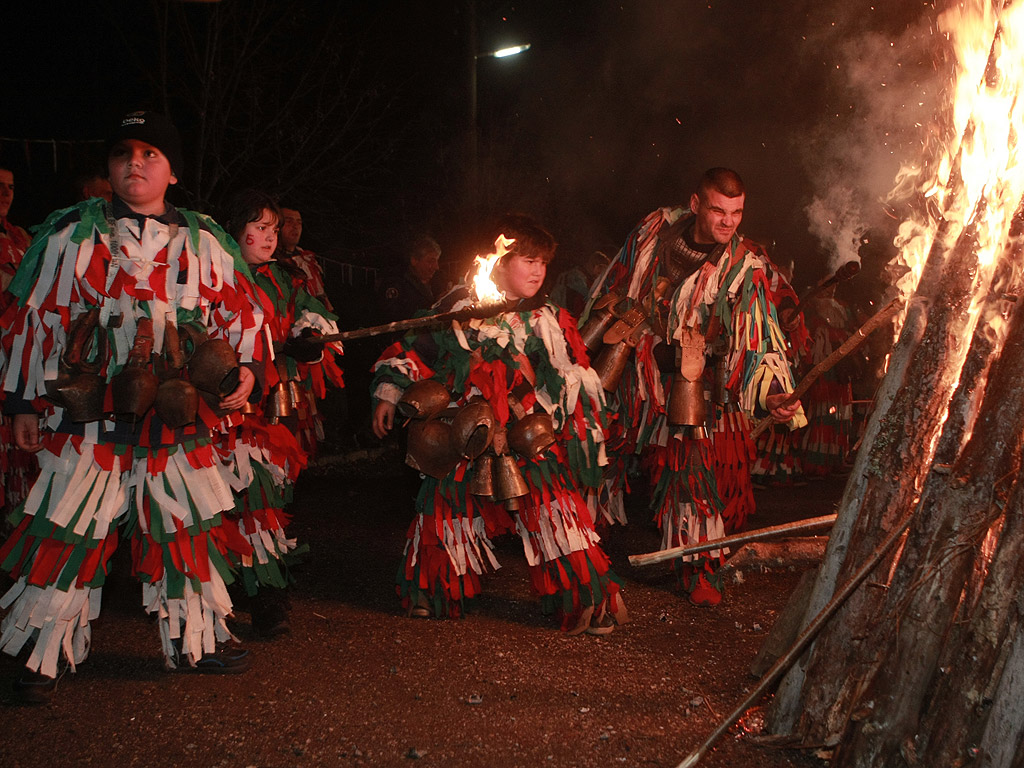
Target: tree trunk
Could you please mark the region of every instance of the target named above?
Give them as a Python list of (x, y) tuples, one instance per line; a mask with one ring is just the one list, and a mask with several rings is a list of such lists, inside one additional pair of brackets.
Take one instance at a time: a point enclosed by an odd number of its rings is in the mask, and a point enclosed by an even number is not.
[[(988, 382), (975, 429), (950, 475), (931, 474), (891, 583), (881, 619), (869, 643), (868, 679), (853, 681), (854, 706), (871, 714), (857, 720), (836, 761), (837, 767), (903, 765), (900, 753), (915, 754), (919, 746), (915, 741), (924, 702), (932, 687), (946, 640), (955, 635), (953, 623), (986, 534), (1002, 514), (1002, 506), (994, 497), (999, 482), (1017, 462), (1024, 425), (1024, 387), (1019, 374), (1024, 365), (1024, 312), (1015, 312), (1007, 342)], [(959, 423), (943, 434), (943, 443), (960, 443)], [(962, 724), (945, 721), (944, 726), (950, 734)], [(950, 765), (945, 762), (926, 762), (930, 765)]]
[[(814, 616), (830, 597), (837, 583), (844, 583), (893, 525), (916, 501), (931, 462), (935, 441), (962, 364), (970, 303), (975, 291), (976, 259), (973, 227), (963, 231), (950, 252), (946, 237), (937, 237), (902, 333), (884, 388), (879, 411), (873, 418), (839, 509), (839, 516), (807, 615)], [(806, 674), (815, 684), (804, 688), (802, 667), (795, 667), (782, 685), (770, 718), (773, 732), (789, 732), (797, 712), (804, 711), (799, 732), (812, 743), (833, 743), (844, 729), (849, 711), (867, 669), (863, 665), (872, 653), (862, 647), (885, 594), (868, 584), (851, 597), (813, 648)], [(882, 561), (877, 572), (883, 575), (892, 561)], [(925, 330), (915, 344), (922, 323)]]

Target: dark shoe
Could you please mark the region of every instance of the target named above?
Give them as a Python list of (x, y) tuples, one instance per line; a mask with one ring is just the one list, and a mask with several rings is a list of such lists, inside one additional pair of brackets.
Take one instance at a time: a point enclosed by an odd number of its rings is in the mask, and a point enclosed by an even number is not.
[(213, 653), (205, 654), (195, 665), (195, 671), (202, 674), (239, 674), (248, 670), (250, 665), (249, 651), (237, 646), (224, 645)]
[(251, 614), (253, 631), (259, 636), (268, 639), (290, 633), (290, 628), (288, 614), (283, 602), (271, 603), (263, 602), (258, 597), (253, 600)]
[(615, 622), (610, 613), (605, 612), (601, 617), (595, 616), (592, 617), (590, 625), (586, 630), (587, 634), (600, 636), (607, 635), (613, 632), (615, 627)]
[(13, 688), (21, 704), (31, 706), (45, 705), (49, 703), (56, 688), (57, 679), (24, 668), (20, 677), (14, 681)]

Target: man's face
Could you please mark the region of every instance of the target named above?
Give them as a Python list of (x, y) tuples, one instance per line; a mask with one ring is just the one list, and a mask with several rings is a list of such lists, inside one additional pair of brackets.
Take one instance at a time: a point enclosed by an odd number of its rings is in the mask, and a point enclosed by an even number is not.
[(410, 261), (410, 270), (413, 274), (420, 282), (427, 283), (432, 279), (439, 269), (439, 254), (435, 252), (426, 252), (413, 257)]
[(709, 244), (713, 243), (722, 244), (728, 243), (736, 232), (742, 219), (745, 195), (730, 198), (714, 189), (691, 195), (690, 209), (696, 215), (694, 237), (697, 243)]
[(545, 260), (532, 254), (518, 255), (504, 257), (495, 270), (495, 282), (509, 300), (530, 299), (540, 290), (546, 275), (547, 264)]
[(168, 186), (177, 183), (177, 178), (172, 172), (168, 159), (157, 147), (135, 139), (125, 139), (114, 145), (108, 157), (109, 179), (114, 192), (135, 212), (147, 215), (163, 213), (165, 209), (164, 196)]
[(5, 169), (0, 169), (0, 217), (7, 217), (14, 196), (14, 179), (13, 172)]
[(284, 218), (280, 228), (279, 235), (282, 246), (287, 251), (291, 251), (296, 248), (300, 240), (302, 232), (302, 218), (300, 213), (296, 210), (283, 207), (282, 212)]
[(247, 223), (240, 234), (239, 246), (244, 260), (249, 265), (257, 266), (266, 263), (272, 259), (277, 248), (278, 236), (278, 224), (276, 216), (270, 210), (264, 209), (258, 219)]

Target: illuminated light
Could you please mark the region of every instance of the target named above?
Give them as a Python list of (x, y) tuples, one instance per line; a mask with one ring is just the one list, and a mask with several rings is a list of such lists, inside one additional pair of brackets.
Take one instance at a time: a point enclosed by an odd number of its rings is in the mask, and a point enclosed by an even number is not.
[(495, 50), (492, 55), (496, 58), (502, 58), (512, 56), (529, 50), (531, 44), (524, 44)]
[(508, 251), (515, 240), (507, 238), (501, 233), (494, 242), (495, 251), (485, 256), (476, 256), (477, 271), (473, 278), (474, 287), (478, 301), (484, 304), (504, 302), (505, 296), (497, 287), (491, 278), (491, 273), (498, 262)]

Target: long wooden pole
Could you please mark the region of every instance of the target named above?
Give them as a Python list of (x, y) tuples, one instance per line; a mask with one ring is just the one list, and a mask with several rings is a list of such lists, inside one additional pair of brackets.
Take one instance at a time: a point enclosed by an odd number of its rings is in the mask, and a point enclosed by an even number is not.
[[(818, 378), (859, 347), (869, 335), (889, 321), (902, 306), (902, 299), (898, 297), (893, 299), (846, 339), (842, 345), (817, 364), (804, 376), (784, 403), (784, 405), (791, 405), (800, 399)], [(772, 417), (764, 417), (751, 432), (751, 439), (756, 440), (773, 422)]]
[(755, 704), (792, 664), (796, 662), (806, 648), (842, 605), (877, 566), (885, 554), (902, 536), (913, 520), (915, 511), (911, 510), (888, 535), (844, 585), (838, 590), (833, 598), (814, 618), (792, 644), (787, 652), (776, 661), (751, 692), (719, 725), (705, 741), (679, 764), (676, 768), (692, 768), (704, 757), (716, 741), (742, 716), (745, 711)]
[(836, 513), (786, 524), (782, 524), (754, 530), (692, 545), (676, 547), (649, 553), (629, 556), (630, 565), (645, 566), (687, 555), (694, 554), (751, 542), (765, 540), (795, 533), (804, 533), (831, 528), (837, 518)]
[(484, 319), (512, 309), (516, 302), (503, 302), (497, 304), (473, 306), (458, 310), (396, 321), (390, 323), (331, 334), (317, 337), (316, 341), (326, 343), (376, 336), (451, 322), (472, 319)]

